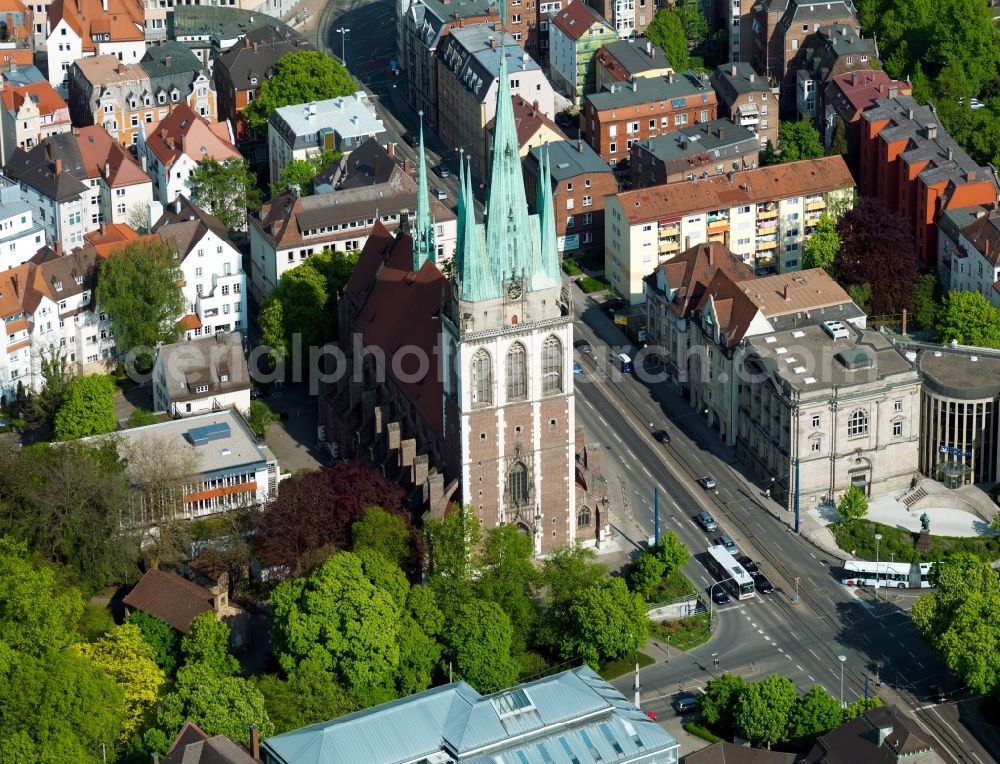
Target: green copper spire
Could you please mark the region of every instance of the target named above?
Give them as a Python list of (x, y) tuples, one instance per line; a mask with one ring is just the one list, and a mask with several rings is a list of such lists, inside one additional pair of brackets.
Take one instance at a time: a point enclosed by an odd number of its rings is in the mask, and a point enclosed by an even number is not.
[(465, 222), (467, 213), (465, 193), (465, 159), (464, 148), (459, 148), (459, 155), (458, 203), (457, 208), (457, 232), (453, 266), (453, 273), (457, 274), (461, 272), (462, 253), (464, 252), (464, 244)]
[(426, 163), (423, 134), (423, 111), (420, 116), (418, 159), (418, 185), (416, 207), (416, 217), (413, 235), (413, 272), (419, 271), (427, 260), (435, 261), (436, 250), (434, 238), (434, 222), (430, 214), (429, 203), (429, 192), (427, 180)]
[(495, 271), (484, 246), (483, 227), (476, 225), (475, 218), (474, 196), (472, 190), (471, 167), (467, 167), (464, 173), (464, 184), (460, 193), (460, 205), (464, 210), (462, 227), (458, 233), (461, 243), (460, 257), (457, 270), (460, 286), (460, 300), (475, 302), (499, 298), (501, 294), (501, 281)]
[(504, 45), (500, 50), (499, 78), (486, 228), (486, 250), (499, 266), (500, 276), (503, 280), (518, 279), (532, 271), (531, 254), (534, 248), (525, 193), (507, 64), (507, 49)]
[(540, 235), (539, 260), (529, 272), (529, 288), (533, 290), (552, 287), (561, 284), (561, 278), (559, 272), (559, 258), (555, 224), (550, 173), (550, 159), (547, 145), (539, 148), (539, 164), (538, 187), (536, 204), (538, 212)]

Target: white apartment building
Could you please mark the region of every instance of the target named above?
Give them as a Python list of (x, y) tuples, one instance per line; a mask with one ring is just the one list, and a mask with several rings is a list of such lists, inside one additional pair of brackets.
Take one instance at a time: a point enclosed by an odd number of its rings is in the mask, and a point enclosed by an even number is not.
[(0, 153), (4, 162), (8, 161), (16, 148), (29, 149), (48, 136), (70, 131), (72, 127), (68, 106), (47, 81), (20, 86), (12, 86), (0, 81)]
[(630, 191), (605, 198), (605, 269), (614, 290), (635, 304), (644, 300), (642, 280), (662, 262), (699, 243), (710, 241), (722, 242), (760, 275), (801, 269), (803, 243), (815, 229), (816, 222), (824, 212), (836, 216), (850, 205), (856, 184), (841, 156), (834, 156), (709, 176), (706, 170), (702, 178)]
[(139, 132), (138, 154), (152, 179), (154, 197), (162, 204), (168, 204), (181, 195), (190, 196), (191, 192), (188, 181), (192, 172), (203, 159), (212, 158), (220, 162), (230, 159), (243, 159), (233, 144), (232, 128), (229, 122), (210, 123), (192, 110), (190, 106), (182, 103), (158, 122), (144, 124), (144, 130)]
[(31, 205), (22, 199), (18, 185), (0, 176), (0, 271), (9, 270), (28, 261), (46, 244), (44, 227), (34, 221), (34, 215)]
[(227, 333), (221, 332), (195, 340), (159, 346), (152, 375), (154, 411), (168, 413), (173, 417), (187, 417), (235, 407), (243, 416), (248, 416), (251, 384), (243, 344), (243, 335), (237, 331)]
[(385, 132), (385, 126), (377, 116), (373, 103), (367, 94), (359, 90), (352, 95), (329, 100), (288, 106), (277, 109), (270, 115), (268, 127), (268, 142), (270, 181), (278, 184), (282, 169), (293, 160), (304, 160), (318, 155), (327, 149), (348, 153), (369, 138), (376, 138)]
[(942, 286), (945, 291), (956, 291), (979, 292), (995, 307), (1000, 309), (1000, 215), (993, 204), (989, 209), (982, 207), (962, 208), (944, 211), (939, 224), (938, 249), (938, 269)]
[(169, 247), (177, 253), (179, 266), (184, 276), (182, 290), (185, 301), (185, 314), (182, 319), (188, 341), (222, 332), (238, 331), (244, 336), (248, 327), (246, 292), (246, 276), (242, 266), (242, 256), (230, 239), (224, 226), (215, 218), (193, 204), (185, 197), (181, 196), (165, 207), (162, 217), (154, 224), (153, 229)]
[(145, 53), (144, 12), (140, 0), (52, 0), (47, 9), (46, 52), (49, 70), (49, 83), (65, 98), (68, 94), (68, 71), (73, 62), (81, 58), (97, 55), (112, 55), (125, 64), (139, 63)]
[(40, 369), (42, 359), (59, 353), (74, 374), (105, 373), (115, 362), (115, 348), (108, 317), (97, 310), (93, 297), (100, 257), (92, 246), (60, 256), (50, 249), (41, 257), (0, 273), (0, 321), (5, 352), (0, 353), (0, 402), (10, 402), (16, 395), (19, 384), (37, 393), (43, 385)]

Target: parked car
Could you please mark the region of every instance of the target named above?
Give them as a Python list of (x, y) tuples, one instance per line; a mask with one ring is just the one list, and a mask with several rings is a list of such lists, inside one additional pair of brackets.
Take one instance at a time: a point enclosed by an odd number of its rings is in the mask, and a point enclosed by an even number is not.
[(728, 604), (732, 599), (721, 585), (712, 586), (712, 599), (715, 604), (720, 605)]
[(666, 430), (661, 429), (653, 432), (653, 436), (656, 441), (663, 444), (667, 444), (671, 442), (670, 437)]
[(949, 695), (941, 686), (934, 684), (928, 686), (928, 699), (937, 704), (947, 703), (949, 700)]
[(444, 200), (448, 198), (447, 192), (437, 187), (431, 187), (431, 193), (439, 200)]
[(717, 540), (717, 544), (723, 546), (729, 554), (735, 555), (739, 551), (737, 546), (730, 536), (726, 534), (722, 534)]
[(252, 400), (256, 400), (262, 398), (264, 394), (263, 388), (253, 387), (250, 391), (250, 396)]
[(742, 567), (746, 570), (749, 575), (756, 576), (760, 571), (758, 564), (752, 560), (747, 556), (743, 555), (737, 560)]
[(582, 339), (574, 342), (574, 347), (581, 353), (587, 355), (591, 354), (592, 350), (591, 344), (586, 339)]
[(610, 315), (626, 306), (626, 301), (621, 298), (612, 298), (602, 304), (602, 308), (606, 313)]
[(450, 175), (450, 171), (443, 163), (439, 163), (432, 168), (433, 172), (441, 178), (448, 178)]
[(972, 110), (977, 110), (985, 108), (986, 104), (975, 98), (971, 98), (969, 104), (969, 108)]
[(578, 362), (574, 361), (573, 366), (573, 371), (574, 375), (582, 374), (583, 370), (582, 366)]
[(568, 128), (573, 126), (576, 120), (571, 115), (566, 112), (561, 112), (556, 115), (555, 121), (558, 126), (564, 128)]
[(710, 476), (703, 476), (697, 480), (698, 484), (702, 486), (706, 490), (714, 490), (716, 487), (716, 482), (714, 478)]
[(775, 589), (767, 577), (759, 573), (753, 576), (753, 578), (756, 589), (763, 594), (771, 594)]
[(695, 516), (695, 521), (707, 532), (712, 532), (718, 529), (718, 526), (712, 517), (708, 512), (702, 511)]
[(404, 142), (408, 145), (415, 148), (418, 144), (418, 139), (410, 132), (408, 131), (403, 134), (402, 138)]
[(672, 702), (672, 707), (678, 715), (681, 715), (695, 711), (699, 705), (699, 700), (697, 696), (691, 693), (681, 693), (676, 696)]

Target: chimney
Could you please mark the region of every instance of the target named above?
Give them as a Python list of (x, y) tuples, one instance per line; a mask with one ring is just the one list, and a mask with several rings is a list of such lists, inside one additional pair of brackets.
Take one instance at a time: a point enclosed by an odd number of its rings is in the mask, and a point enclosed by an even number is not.
[[(633, 92), (637, 92), (637, 80), (634, 76), (631, 78), (631, 82), (630, 84)], [(672, 80), (672, 74), (671, 76), (671, 82)]]
[(901, 328), (902, 332), (901, 332), (904, 337), (907, 333), (907, 319), (908, 317), (906, 308), (902, 308), (902, 323)]
[(750, 83), (754, 83), (755, 79), (755, 75), (752, 71), (749, 75), (749, 81)]
[(928, 123), (925, 128), (925, 133), (928, 140), (935, 140), (937, 137), (937, 125), (932, 123)]
[(11, 282), (15, 297), (19, 297), (18, 278), (16, 273), (11, 276)]
[(259, 730), (256, 724), (251, 724), (250, 729), (250, 754), (254, 761), (260, 761), (260, 737)]
[(893, 730), (892, 726), (880, 726), (878, 729), (878, 747), (882, 747), (885, 743), (888, 737), (892, 734)]
[(914, 111), (911, 107), (907, 112), (908, 119), (912, 121), (914, 118)]
[(493, 50), (497, 49), (496, 48), (496, 39), (490, 35), (489, 39), (490, 47)]
[(688, 146), (688, 142), (686, 139), (682, 139), (680, 143), (680, 148), (681, 146), (682, 150), (687, 150)]
[(856, 70), (851, 73), (851, 85), (856, 87), (858, 82), (858, 73)]
[(147, 172), (147, 165), (148, 161), (145, 152), (142, 152), (141, 157), (141, 165), (143, 172)]
[(259, 47), (257, 42), (255, 42), (252, 44), (253, 50), (255, 53), (258, 52), (258, 47)]
[(54, 172), (57, 177), (62, 173), (63, 166), (61, 158), (56, 158), (54, 162)]
[(102, 0), (102, 8), (104, 13), (106, 14), (109, 12), (108, 1), (109, 0)]
[(187, 136), (185, 132), (180, 135), (180, 149), (182, 153), (187, 153), (186, 148)]
[(539, 110), (539, 102), (536, 98), (533, 102), (532, 107), (533, 110), (536, 114)]
[(105, 161), (104, 166), (104, 177), (107, 178), (110, 176), (110, 163), (107, 161)]
[(718, 136), (721, 141), (724, 137), (724, 130), (722, 126), (721, 125), (718, 129)]
[(731, 68), (731, 76), (735, 77), (737, 74), (737, 65), (734, 63)]
[(391, 159), (395, 159), (395, 149), (396, 143), (390, 142), (385, 145), (386, 152)]
[(172, 56), (168, 54), (165, 58), (165, 66), (168, 68), (172, 67)]
[(374, 158), (374, 174), (377, 178), (380, 174), (381, 170), (381, 156), (377, 155)]
[(971, 182), (975, 180), (976, 179), (975, 172), (973, 171), (969, 171), (968, 173), (967, 171), (965, 178), (967, 182)]
[(646, 43), (646, 50), (647, 54), (651, 59), (655, 59), (655, 54), (653, 46), (651, 41), (647, 40)]
[(57, 241), (53, 245), (53, 249), (56, 255), (61, 257), (62, 251), (61, 242)]
[(948, 150), (948, 160), (951, 161), (953, 160), (953, 148), (949, 147)]
[(673, 84), (674, 82), (674, 74), (675, 73), (671, 72), (667, 75), (667, 79), (668, 83)]
[(126, 67), (123, 62), (119, 62), (116, 67), (116, 72), (121, 75), (124, 75), (126, 71)]
[(893, 98), (897, 97), (898, 93), (898, 87), (894, 85), (890, 85), (888, 89), (888, 97)]
[(783, 288), (783, 298), (786, 302), (790, 300), (788, 283), (786, 283)]
[(691, 244), (690, 243), (690, 236), (686, 236), (685, 239), (685, 251), (689, 249), (690, 249)]
[(182, 202), (179, 196), (175, 199), (174, 204), (175, 210), (175, 214), (180, 215), (182, 206)]

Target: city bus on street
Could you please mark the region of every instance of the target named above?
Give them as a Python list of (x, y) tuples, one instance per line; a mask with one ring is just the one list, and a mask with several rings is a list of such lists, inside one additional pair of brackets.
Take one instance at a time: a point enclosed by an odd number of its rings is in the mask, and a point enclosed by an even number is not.
[(749, 599), (755, 596), (755, 587), (753, 579), (749, 574), (722, 545), (717, 545), (708, 548), (708, 556), (706, 560), (706, 566), (719, 583), (727, 588), (733, 596), (741, 600)]
[(882, 561), (846, 560), (842, 568), (841, 584), (852, 586), (863, 586), (901, 588), (930, 588), (929, 575), (934, 563), (915, 563)]

